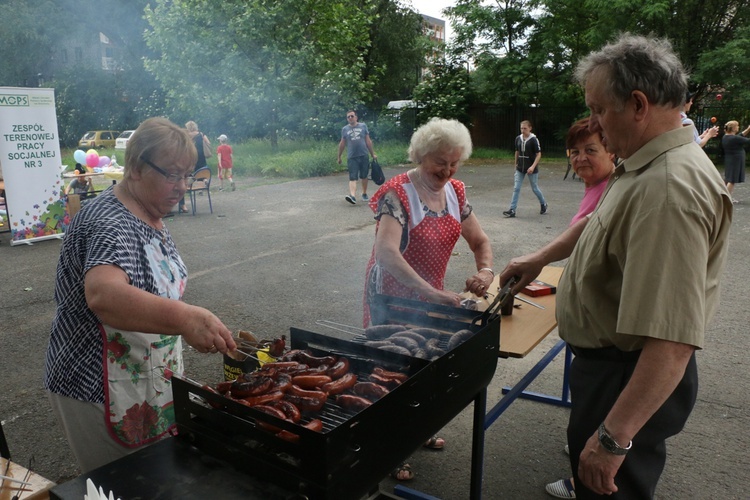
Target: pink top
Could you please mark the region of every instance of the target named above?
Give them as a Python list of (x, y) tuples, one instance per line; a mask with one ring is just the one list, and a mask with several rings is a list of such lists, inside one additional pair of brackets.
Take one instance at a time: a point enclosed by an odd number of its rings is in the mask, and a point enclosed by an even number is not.
[(584, 196), (579, 206), (579, 209), (572, 219), (570, 225), (574, 224), (578, 221), (594, 211), (606, 187), (609, 176), (593, 186), (586, 187)]

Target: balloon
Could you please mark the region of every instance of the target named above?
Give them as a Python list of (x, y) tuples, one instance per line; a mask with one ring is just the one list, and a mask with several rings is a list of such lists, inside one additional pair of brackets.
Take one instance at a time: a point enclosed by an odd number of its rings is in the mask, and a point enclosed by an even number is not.
[(86, 154), (84, 151), (80, 150), (76, 150), (74, 153), (74, 158), (75, 162), (80, 164), (84, 164), (86, 160)]
[(717, 100), (722, 100), (722, 96), (723, 98), (722, 94), (717, 94), (716, 97)]
[(86, 165), (89, 167), (93, 168), (98, 166), (99, 161), (99, 157), (98, 153), (94, 152), (86, 155)]
[(107, 156), (101, 156), (100, 155), (98, 164), (97, 166), (101, 168), (109, 165), (110, 162), (110, 158)]
[(93, 149), (89, 149), (86, 153), (87, 156), (93, 153), (96, 153), (98, 156), (98, 154), (97, 150), (92, 148)]
[(714, 116), (715, 117), (711, 117), (710, 121), (712, 122), (710, 123), (715, 123), (717, 122), (717, 118)]

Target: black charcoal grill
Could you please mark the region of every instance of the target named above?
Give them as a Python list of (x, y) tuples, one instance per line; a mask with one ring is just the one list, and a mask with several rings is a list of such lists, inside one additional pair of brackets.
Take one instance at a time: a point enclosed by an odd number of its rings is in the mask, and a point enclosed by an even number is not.
[[(308, 430), (221, 397), (187, 380), (175, 377), (173, 384), (175, 413), (180, 438), (188, 440), (200, 450), (227, 461), (257, 477), (297, 491), (311, 499), (359, 499), (373, 491), (384, 477), (473, 401), (475, 405), (472, 462), (472, 498), (481, 496), (481, 477), (486, 389), (494, 374), (498, 357), (500, 316), (492, 312), (480, 313), (385, 296), (378, 296), (374, 316), (381, 323), (393, 322), (453, 331), (470, 328), (476, 335), (435, 361), (429, 361), (369, 347), (360, 342), (345, 340), (291, 327), (290, 340), (292, 349), (308, 349), (318, 356), (333, 354), (349, 358), (353, 372), (364, 378), (377, 366), (409, 374), (408, 380), (363, 411), (356, 413), (340, 407), (330, 398), (321, 412), (303, 417), (302, 424), (315, 417), (323, 421), (324, 427), (321, 433)], [(300, 435), (298, 444), (284, 441), (257, 426), (259, 420)]]

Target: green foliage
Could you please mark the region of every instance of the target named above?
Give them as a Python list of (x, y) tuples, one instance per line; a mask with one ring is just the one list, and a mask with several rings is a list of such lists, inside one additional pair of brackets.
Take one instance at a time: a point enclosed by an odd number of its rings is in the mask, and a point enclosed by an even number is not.
[(417, 122), (421, 124), (426, 122), (433, 117), (438, 117), (448, 119), (457, 119), (469, 127), (471, 123), (468, 108), (471, 97), (468, 81), (469, 75), (467, 68), (457, 61), (440, 63), (431, 66), (429, 73), (414, 90), (414, 99), (418, 106)]

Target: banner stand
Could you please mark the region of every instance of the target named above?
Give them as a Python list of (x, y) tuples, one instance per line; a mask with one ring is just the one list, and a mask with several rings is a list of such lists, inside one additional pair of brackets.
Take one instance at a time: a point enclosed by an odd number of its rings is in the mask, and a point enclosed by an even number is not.
[(32, 88), (0, 87), (0, 156), (6, 192), (6, 205), (11, 235), (11, 245), (30, 244), (36, 241), (62, 238), (65, 228), (69, 222), (65, 207), (60, 148), (55, 105), (54, 88)]

